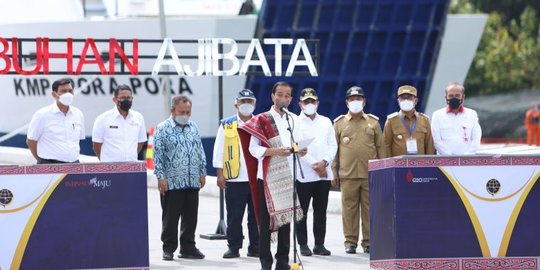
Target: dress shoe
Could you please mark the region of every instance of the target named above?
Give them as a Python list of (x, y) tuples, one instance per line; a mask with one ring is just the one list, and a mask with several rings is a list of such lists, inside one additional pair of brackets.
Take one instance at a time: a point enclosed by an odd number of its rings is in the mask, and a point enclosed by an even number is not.
[(193, 249), (193, 250), (181, 252), (178, 255), (179, 258), (192, 259), (204, 259), (205, 255), (198, 250), (199, 249)]
[(331, 255), (331, 253), (330, 251), (326, 249), (324, 245), (316, 245), (315, 247), (314, 245), (313, 252), (314, 254), (319, 255), (326, 256)]
[(258, 259), (259, 255), (259, 252), (255, 251), (248, 251), (247, 254), (248, 257), (257, 257)]
[(365, 253), (369, 254), (370, 252), (370, 247), (368, 246), (366, 247), (364, 247), (364, 253)]
[(355, 254), (356, 252), (356, 246), (348, 246), (347, 248), (346, 246), (345, 252), (349, 254)]
[(233, 250), (229, 249), (223, 254), (223, 258), (235, 258), (240, 257), (240, 255), (238, 251), (239, 250)]
[(172, 252), (169, 252), (163, 251), (163, 255), (162, 259), (164, 260), (171, 261), (173, 260), (174, 256)]
[(300, 245), (300, 251), (301, 255), (306, 256), (312, 256), (312, 252), (307, 245)]

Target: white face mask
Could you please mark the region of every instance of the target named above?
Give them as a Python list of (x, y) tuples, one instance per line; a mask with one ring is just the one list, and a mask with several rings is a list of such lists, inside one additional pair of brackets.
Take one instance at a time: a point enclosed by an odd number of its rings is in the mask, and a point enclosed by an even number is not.
[(174, 117), (175, 122), (179, 124), (180, 125), (186, 125), (189, 120), (190, 117), (187, 115), (178, 115)]
[(411, 100), (402, 100), (398, 102), (401, 110), (405, 112), (411, 111), (414, 107), (414, 102)]
[(249, 103), (244, 103), (240, 105), (239, 104), (238, 109), (239, 113), (244, 116), (251, 116), (254, 110), (254, 105)]
[(317, 106), (315, 104), (311, 103), (308, 104), (303, 106), (303, 110), (304, 114), (308, 115), (312, 115), (316, 113), (317, 111)]
[(348, 107), (351, 112), (355, 114), (361, 112), (363, 109), (363, 105), (364, 107), (363, 101), (355, 100), (348, 102)]
[(68, 92), (69, 93), (65, 93), (59, 96), (59, 102), (66, 106), (70, 106), (72, 104), (74, 99), (74, 95)]

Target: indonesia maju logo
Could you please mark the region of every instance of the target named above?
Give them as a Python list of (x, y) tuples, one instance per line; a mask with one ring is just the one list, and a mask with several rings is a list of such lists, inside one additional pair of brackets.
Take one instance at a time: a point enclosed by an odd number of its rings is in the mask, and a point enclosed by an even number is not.
[(486, 189), (489, 194), (493, 196), (499, 192), (501, 187), (501, 186), (500, 182), (496, 179), (491, 179), (487, 181), (486, 185)]
[(10, 190), (6, 189), (1, 189), (0, 192), (0, 206), (1, 204), (4, 208), (13, 201), (13, 194)]
[(91, 186), (95, 188), (99, 188), (103, 189), (108, 188), (111, 186), (111, 180), (100, 180), (96, 177), (95, 177), (90, 180), (89, 181), (90, 186)]

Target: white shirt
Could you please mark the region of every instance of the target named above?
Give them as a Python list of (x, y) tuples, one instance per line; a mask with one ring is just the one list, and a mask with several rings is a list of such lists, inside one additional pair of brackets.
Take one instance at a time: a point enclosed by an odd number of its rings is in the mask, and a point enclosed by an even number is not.
[(337, 145), (334, 128), (330, 119), (324, 116), (317, 114), (313, 120), (311, 119), (303, 113), (299, 117), (299, 132), (304, 140), (314, 138), (314, 139), (308, 146), (308, 151), (306, 155), (300, 158), (302, 169), (304, 174), (304, 178), (303, 180), (297, 168), (297, 179), (301, 182), (314, 182), (318, 180), (329, 180), (333, 179), (333, 174), (330, 165), (326, 167), (327, 177), (322, 179), (311, 166), (315, 163), (324, 160), (331, 164), (337, 152)]
[(64, 115), (60, 110), (56, 102), (36, 111), (32, 117), (27, 134), (27, 138), (31, 140), (37, 141), (37, 156), (44, 159), (52, 159), (67, 162), (76, 162), (79, 158), (80, 148), (79, 141), (85, 139), (84, 117), (81, 111), (75, 107), (69, 106), (68, 112)]
[(481, 128), (479, 124), (478, 117), (476, 111), (464, 107), (462, 112), (456, 114), (452, 112), (447, 112), (447, 108), (445, 107), (434, 112), (432, 116), (431, 128), (434, 141), (434, 145), (438, 155), (470, 155), (475, 154), (479, 147), (482, 134)]
[[(213, 168), (223, 168), (224, 139), (224, 134), (223, 125), (220, 125), (217, 132), (216, 139), (214, 144), (213, 153)], [(230, 179), (226, 181), (247, 182), (248, 180), (248, 176), (246, 168), (246, 165), (242, 148), (241, 144), (239, 139), (240, 153), (240, 169), (238, 177), (234, 179)], [(237, 115), (238, 126), (244, 123)]]
[[(276, 124), (283, 147), (291, 147), (291, 136), (288, 130), (288, 126), (286, 118), (286, 114), (280, 116), (272, 107), (269, 111), (273, 117)], [(262, 161), (264, 158), (264, 154), (267, 148), (260, 145), (260, 141), (257, 137), (252, 136), (250, 141), (249, 150), (252, 156), (259, 160), (258, 165), (258, 171), (257, 176), (259, 179), (263, 179)], [(289, 116), (289, 120), (293, 133), (294, 139), (297, 141), (302, 140), (297, 127), (298, 123), (298, 116), (291, 113)], [(292, 155), (289, 155), (287, 158), (292, 174), (293, 171), (293, 162)], [(297, 172), (297, 179), (299, 176), (299, 172)]]
[(107, 162), (132, 161), (137, 161), (137, 147), (139, 143), (145, 142), (147, 138), (145, 122), (143, 116), (138, 112), (130, 109), (126, 118), (122, 116), (116, 107), (99, 115), (94, 122), (92, 137), (92, 141), (96, 143), (102, 143), (100, 155), (100, 162)]

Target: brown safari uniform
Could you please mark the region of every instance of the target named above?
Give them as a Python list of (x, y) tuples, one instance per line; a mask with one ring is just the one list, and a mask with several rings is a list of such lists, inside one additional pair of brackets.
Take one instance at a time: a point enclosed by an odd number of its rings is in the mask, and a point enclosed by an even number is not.
[(353, 119), (350, 113), (337, 117), (334, 121), (334, 127), (336, 135), (336, 140), (338, 144), (338, 151), (332, 165), (334, 176), (340, 179), (342, 202), (342, 216), (343, 228), (345, 239), (345, 247), (353, 246), (356, 247), (359, 239), (359, 220), (361, 211), (362, 229), (362, 235), (363, 239), (361, 244), (364, 248), (369, 247), (369, 197), (368, 174), (368, 160), (373, 159), (378, 159), (386, 157), (381, 127), (376, 116), (369, 114), (362, 113), (361, 119)]
[[(384, 140), (389, 156), (393, 157), (394, 156), (407, 155), (407, 144), (406, 146), (407, 139), (411, 137), (416, 139), (417, 147), (417, 155), (431, 155), (435, 154), (434, 144), (429, 119), (427, 115), (417, 112), (415, 112), (412, 118), (406, 117), (402, 110), (388, 115), (384, 128)], [(414, 130), (411, 135), (409, 129), (411, 130), (415, 124)], [(405, 125), (406, 122), (407, 128)]]

